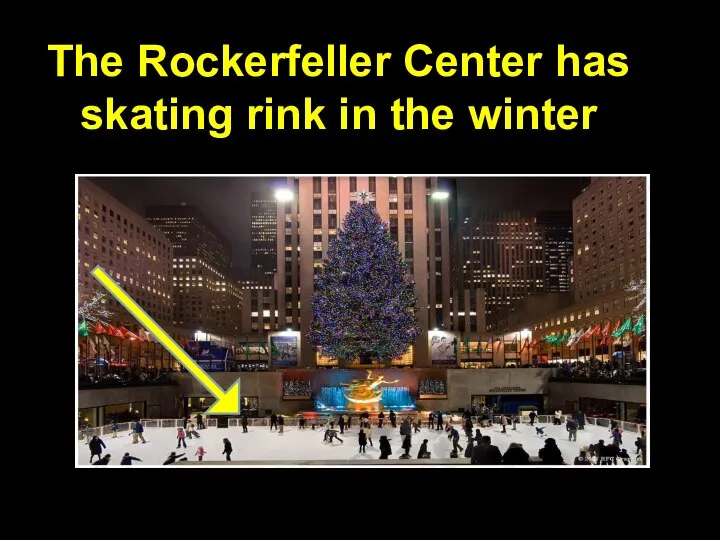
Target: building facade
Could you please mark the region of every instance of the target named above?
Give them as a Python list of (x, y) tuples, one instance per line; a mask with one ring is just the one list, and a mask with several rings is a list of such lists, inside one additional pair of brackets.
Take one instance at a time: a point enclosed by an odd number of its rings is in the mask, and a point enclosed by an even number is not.
[[(141, 216), (98, 187), (86, 178), (80, 178), (78, 189), (78, 273), (80, 302), (89, 297), (94, 289), (102, 288), (90, 273), (99, 264), (157, 322), (163, 325), (173, 322), (173, 302), (172, 269), (173, 249), (172, 244), (166, 236)], [(113, 315), (113, 321), (135, 326), (138, 322), (111, 296), (108, 301)]]
[(146, 208), (147, 221), (166, 234), (173, 246), (172, 275), (174, 304), (173, 319), (175, 326), (199, 332), (231, 337), (239, 332), (242, 294), (231, 276), (231, 244), (196, 207), (184, 205), (172, 206), (157, 206)]
[(486, 328), (478, 331), (501, 333), (508, 329), (508, 317), (526, 296), (545, 292), (545, 268), (544, 231), (535, 218), (527, 218), (516, 212), (487, 213), (463, 219), (460, 239), (462, 288), (476, 294), (478, 290), (485, 290), (485, 302)]
[[(321, 359), (306, 341), (312, 319), (311, 302), (315, 274), (319, 272), (330, 243), (342, 225), (342, 221), (351, 206), (358, 203), (358, 193), (364, 191), (371, 193), (370, 203), (376, 207), (383, 221), (389, 224), (389, 229), (412, 273), (418, 298), (418, 318), (421, 331), (418, 343), (427, 342), (429, 329), (436, 328), (452, 329), (458, 322), (460, 309), (453, 310), (453, 303), (459, 308), (466, 295), (453, 295), (453, 277), (456, 272), (451, 241), (454, 237), (456, 196), (454, 182), (430, 177), (346, 177), (288, 177), (287, 186), (295, 195), (291, 201), (277, 203), (277, 272), (275, 278), (277, 297), (278, 327), (282, 330), (299, 331), (302, 339), (300, 366), (314, 366)], [(411, 352), (412, 358), (407, 361), (419, 366), (428, 365), (429, 351), (421, 345)], [(442, 199), (432, 195), (441, 190), (447, 197)]]
[(270, 278), (274, 275), (277, 265), (277, 202), (270, 193), (262, 192), (252, 192), (251, 197), (251, 265), (253, 269), (258, 270)]
[(276, 304), (276, 294), (274, 284), (274, 277), (268, 276), (260, 269), (238, 269), (234, 272), (235, 282), (242, 294), (243, 300), (243, 306), (241, 318), (240, 332), (243, 341), (249, 341), (253, 338), (259, 341), (270, 332), (281, 330), (278, 324), (278, 314)]
[(543, 246), (544, 270), (544, 291), (548, 293), (571, 293), (570, 264), (573, 254), (573, 236), (572, 211), (565, 212), (555, 211), (538, 213), (536, 222), (543, 230), (544, 241)]

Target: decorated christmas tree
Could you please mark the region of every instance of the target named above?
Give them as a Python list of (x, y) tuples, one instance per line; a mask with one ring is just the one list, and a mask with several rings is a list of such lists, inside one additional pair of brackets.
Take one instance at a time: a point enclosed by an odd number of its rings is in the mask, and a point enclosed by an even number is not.
[(388, 362), (406, 352), (415, 341), (419, 333), (416, 316), (416, 299), (414, 282), (409, 279), (408, 270), (396, 243), (392, 238), (387, 225), (383, 223), (376, 209), (368, 203), (369, 195), (361, 192), (357, 205), (351, 207), (335, 240), (331, 242), (322, 270), (315, 280), (315, 291), (312, 299), (313, 321), (308, 338), (313, 345), (320, 348), (323, 354), (339, 360), (347, 364), (358, 358), (362, 364), (369, 364), (373, 361)]

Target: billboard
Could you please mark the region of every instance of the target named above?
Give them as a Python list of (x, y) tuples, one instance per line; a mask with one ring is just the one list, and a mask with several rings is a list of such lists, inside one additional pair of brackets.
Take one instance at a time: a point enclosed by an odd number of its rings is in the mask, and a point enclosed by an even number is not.
[(275, 334), (270, 336), (271, 352), (271, 365), (275, 367), (297, 367), (299, 358), (299, 333), (293, 332), (283, 332), (285, 333)]
[(457, 362), (457, 356), (458, 342), (457, 338), (453, 333), (441, 331), (432, 331), (428, 333), (431, 363), (434, 365), (455, 365)]
[[(209, 341), (190, 341), (184, 348), (191, 357), (204, 370), (208, 372), (222, 372), (226, 371), (226, 364), (235, 364), (230, 357), (228, 348), (216, 345)], [(186, 371), (183, 366), (181, 371)]]

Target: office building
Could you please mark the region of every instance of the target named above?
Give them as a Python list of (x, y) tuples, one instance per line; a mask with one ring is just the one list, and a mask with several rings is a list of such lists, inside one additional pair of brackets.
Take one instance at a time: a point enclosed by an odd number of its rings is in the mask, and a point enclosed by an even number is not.
[(553, 211), (555, 212), (541, 212), (537, 214), (536, 223), (543, 228), (544, 290), (547, 293), (571, 293), (570, 264), (573, 253), (573, 235), (572, 212)]
[(233, 271), (236, 285), (242, 293), (243, 301), (240, 330), (243, 341), (248, 341), (254, 336), (258, 341), (267, 339), (262, 336), (267, 336), (268, 332), (280, 330), (277, 320), (276, 294), (274, 284), (274, 277), (265, 275), (261, 268), (238, 268)]
[(508, 317), (521, 301), (529, 295), (545, 291), (545, 262), (543, 229), (534, 218), (523, 217), (519, 211), (510, 212), (488, 213), (462, 219), (460, 244), (461, 264), (460, 274), (463, 288), (475, 294), (479, 288), (485, 291), (486, 332), (507, 331)]
[[(85, 178), (80, 178), (78, 189), (78, 273), (80, 302), (89, 297), (93, 290), (101, 287), (90, 273), (99, 264), (157, 322), (165, 325), (173, 320), (172, 258), (173, 254), (172, 244), (165, 235), (139, 215)], [(113, 315), (112, 321), (135, 326), (138, 322), (110, 295), (108, 301)]]
[(184, 205), (148, 207), (146, 211), (147, 220), (165, 233), (172, 243), (174, 250), (172, 265), (174, 298), (174, 324), (179, 327), (226, 337), (239, 333), (242, 294), (231, 276), (231, 244), (196, 207)]
[(251, 197), (251, 265), (253, 269), (259, 270), (267, 276), (272, 277), (275, 272), (277, 264), (277, 203), (273, 195), (268, 192), (252, 192)]
[[(455, 238), (456, 198), (454, 181), (427, 177), (297, 177), (287, 179), (287, 187), (293, 194), (292, 200), (277, 202), (277, 229), (278, 261), (275, 282), (277, 293), (278, 324), (281, 330), (299, 330), (302, 340), (300, 366), (312, 366), (327, 361), (318, 356), (306, 342), (312, 318), (311, 304), (314, 276), (320, 269), (330, 241), (335, 237), (350, 206), (358, 203), (358, 193), (365, 191), (371, 193), (369, 203), (376, 207), (383, 221), (389, 224), (389, 229), (411, 270), (418, 297), (418, 317), (421, 334), (416, 343), (427, 343), (427, 329), (440, 328), (450, 330), (459, 325), (459, 317), (470, 319), (475, 311), (461, 307), (467, 295), (453, 295), (452, 284), (455, 270), (451, 240)], [(411, 351), (402, 362), (421, 366), (429, 364), (427, 347), (421, 346)]]

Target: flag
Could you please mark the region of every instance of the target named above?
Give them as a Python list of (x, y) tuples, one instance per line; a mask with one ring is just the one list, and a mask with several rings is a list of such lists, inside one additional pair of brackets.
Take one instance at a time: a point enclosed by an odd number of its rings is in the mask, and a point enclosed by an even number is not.
[(614, 338), (619, 338), (627, 332), (631, 331), (633, 327), (632, 322), (632, 317), (628, 317), (624, 323), (612, 334)]
[(517, 352), (517, 336), (514, 336), (513, 340), (511, 341), (510, 348), (509, 352)]
[(470, 342), (468, 337), (466, 336), (463, 343), (464, 345), (466, 354), (470, 355)]
[(487, 342), (485, 347), (484, 352), (492, 352), (492, 342), (493, 338), (491, 337)]
[(83, 337), (87, 337), (89, 332), (87, 322), (84, 318), (83, 320), (78, 327), (78, 334)]
[(109, 324), (107, 324), (107, 333), (110, 335), (117, 337), (123, 338), (123, 333), (117, 328)]
[(527, 336), (525, 341), (520, 351), (521, 354), (527, 347), (528, 349), (530, 345), (529, 336)]
[(477, 345), (477, 351), (476, 351), (479, 356), (481, 355), (483, 351), (481, 338), (479, 335)]
[(259, 343), (260, 350), (259, 354), (268, 354), (267, 348), (266, 347), (266, 343), (261, 339)]
[(600, 343), (599, 342), (599, 346), (603, 346), (607, 345), (607, 340), (610, 329), (611, 322), (609, 320), (606, 324), (605, 328), (601, 331), (599, 335), (602, 335), (602, 339)]
[(94, 325), (93, 330), (95, 334), (104, 334), (108, 331), (103, 327), (101, 323), (97, 322)]
[(638, 318), (638, 319), (635, 325), (633, 326), (632, 331), (635, 334), (643, 334), (645, 330), (645, 316), (643, 315)]
[(151, 339), (150, 333), (140, 327), (139, 331), (139, 335), (138, 333), (140, 339), (146, 341), (150, 341)]

